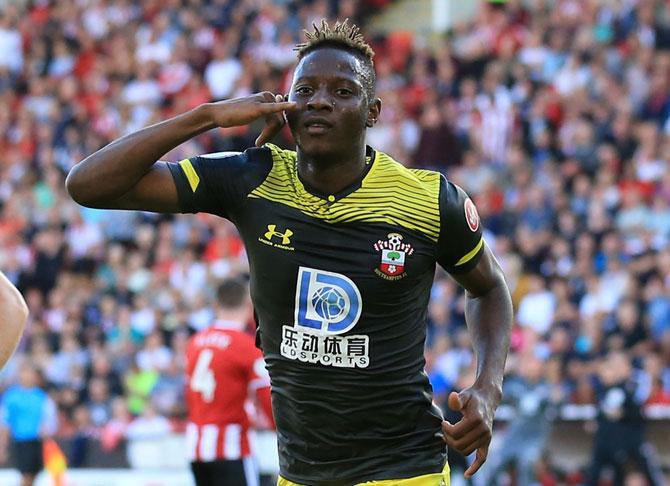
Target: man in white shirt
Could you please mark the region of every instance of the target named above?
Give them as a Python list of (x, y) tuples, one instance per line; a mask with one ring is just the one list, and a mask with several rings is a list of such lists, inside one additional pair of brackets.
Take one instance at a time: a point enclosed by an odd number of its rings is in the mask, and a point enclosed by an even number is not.
[(243, 71), (241, 64), (233, 55), (234, 43), (229, 40), (229, 42), (215, 45), (213, 52), (214, 57), (207, 66), (204, 73), (205, 79), (213, 99), (220, 100), (229, 98), (235, 86)]
[(556, 302), (554, 296), (546, 287), (542, 277), (537, 275), (531, 276), (530, 292), (523, 297), (520, 302), (517, 318), (520, 325), (531, 329), (539, 335), (543, 335), (550, 329), (553, 319)]

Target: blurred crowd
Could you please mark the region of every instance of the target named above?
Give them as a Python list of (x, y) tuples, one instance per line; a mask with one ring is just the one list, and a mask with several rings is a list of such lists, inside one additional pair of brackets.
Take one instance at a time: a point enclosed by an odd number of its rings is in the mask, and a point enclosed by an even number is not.
[[(212, 216), (166, 216), (135, 212), (100, 211), (78, 207), (65, 193), (64, 177), (74, 164), (115, 138), (209, 101), (244, 96), (261, 90), (287, 92), (301, 30), (322, 18), (348, 18), (362, 23), (389, 2), (382, 0), (147, 0), (139, 3), (126, 0), (4, 1), (0, 23), (0, 267), (25, 294), (32, 316), (18, 355), (2, 376), (3, 386), (14, 382), (22, 359), (37, 366), (59, 409), (59, 436), (94, 438), (111, 450), (125, 437), (161, 435), (176, 429), (183, 417), (184, 349), (188, 336), (212, 323), (216, 283), (247, 271), (245, 251), (232, 224)], [(446, 35), (419, 37), (402, 31), (368, 36), (376, 51), (377, 87), (384, 104), (379, 122), (368, 134), (368, 143), (410, 166), (439, 169), (473, 196), (486, 228), (485, 238), (504, 268), (517, 309), (508, 374), (515, 375), (528, 355), (538, 359), (556, 402), (593, 405), (599, 392), (603, 358), (618, 351), (628, 360), (641, 404), (670, 404), (670, 4), (663, 0), (511, 0), (504, 6), (481, 6), (474, 21), (454, 26)], [(427, 367), (437, 393), (468, 386), (474, 363), (464, 319), (464, 296), (446, 274), (438, 273), (429, 308)], [(164, 155), (166, 160), (251, 146), (260, 126), (210, 131)], [(287, 130), (276, 143), (291, 146)]]

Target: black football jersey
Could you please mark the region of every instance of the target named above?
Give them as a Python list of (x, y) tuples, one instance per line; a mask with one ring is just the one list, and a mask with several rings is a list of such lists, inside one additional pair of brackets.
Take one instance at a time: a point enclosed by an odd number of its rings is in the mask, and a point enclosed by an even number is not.
[(406, 168), (387, 155), (368, 148), (366, 170), (359, 181), (337, 194), (321, 194), (305, 185), (298, 176), (295, 152), (268, 145), (243, 152), (196, 157), (170, 165), (183, 212), (211, 212), (235, 223), (244, 242), (250, 263), (251, 291), (258, 327), (258, 338), (271, 376), (273, 407), (277, 427), (281, 475), (290, 481), (311, 486), (348, 485), (371, 480), (397, 479), (441, 472), (447, 458), (441, 430), (441, 413), (432, 402), (432, 390), (424, 370), (425, 321), (436, 262), (453, 274), (472, 270), (483, 253), (483, 241), (476, 207), (463, 191), (436, 172)]

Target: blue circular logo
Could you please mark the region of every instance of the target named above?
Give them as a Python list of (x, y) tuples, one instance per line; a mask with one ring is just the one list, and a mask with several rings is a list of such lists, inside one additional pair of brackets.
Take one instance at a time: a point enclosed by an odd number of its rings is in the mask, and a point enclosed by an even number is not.
[(317, 314), (326, 321), (337, 321), (346, 311), (346, 302), (345, 298), (339, 290), (334, 287), (325, 286), (316, 290), (312, 296), (311, 302)]

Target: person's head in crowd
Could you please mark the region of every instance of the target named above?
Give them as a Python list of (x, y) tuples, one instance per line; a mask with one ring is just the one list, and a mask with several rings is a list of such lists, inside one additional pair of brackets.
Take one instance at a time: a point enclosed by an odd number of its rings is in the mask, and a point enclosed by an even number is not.
[(646, 486), (648, 483), (646, 478), (644, 474), (638, 471), (631, 471), (626, 474), (624, 481), (624, 486)]
[(73, 414), (73, 421), (75, 425), (79, 431), (83, 432), (92, 427), (91, 414), (89, 410), (86, 406), (80, 405), (75, 408)]
[(599, 375), (603, 383), (608, 386), (619, 384), (629, 379), (632, 371), (632, 367), (630, 359), (624, 351), (614, 351), (607, 355), (598, 365)]
[(540, 359), (535, 353), (529, 352), (525, 352), (519, 361), (519, 371), (521, 376), (530, 384), (536, 384), (544, 377), (545, 371), (545, 362)]
[(246, 282), (240, 279), (235, 278), (228, 279), (220, 283), (217, 289), (217, 296), (216, 305), (217, 309), (216, 314), (217, 320), (224, 321), (228, 324), (237, 324), (243, 328), (247, 323), (250, 317), (251, 307), (248, 286)]
[(102, 403), (109, 401), (109, 391), (108, 386), (105, 380), (98, 378), (94, 378), (88, 383), (89, 389), (89, 397), (91, 402)]

